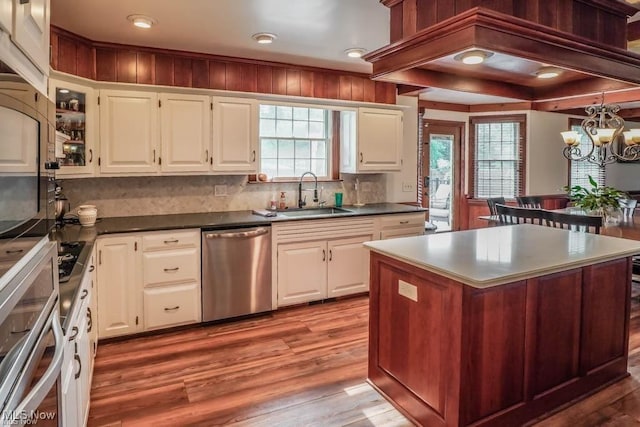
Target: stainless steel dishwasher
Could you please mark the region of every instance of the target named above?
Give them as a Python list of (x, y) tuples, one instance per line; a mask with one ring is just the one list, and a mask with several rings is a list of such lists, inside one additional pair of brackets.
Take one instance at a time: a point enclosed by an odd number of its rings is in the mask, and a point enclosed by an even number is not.
[(249, 228), (208, 231), (202, 231), (202, 311), (203, 321), (212, 321), (272, 310), (271, 241), (271, 226), (263, 226)]

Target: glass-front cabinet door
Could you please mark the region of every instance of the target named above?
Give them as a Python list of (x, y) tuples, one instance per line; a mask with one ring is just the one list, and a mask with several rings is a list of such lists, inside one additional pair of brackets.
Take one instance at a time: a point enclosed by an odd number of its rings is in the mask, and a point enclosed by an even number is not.
[(56, 110), (55, 120), (56, 128), (56, 153), (60, 166), (57, 175), (76, 175), (81, 176), (92, 175), (94, 171), (94, 165), (97, 161), (98, 156), (96, 144), (95, 123), (97, 116), (95, 95), (92, 88), (59, 80), (51, 79), (49, 89), (51, 99), (55, 100)]

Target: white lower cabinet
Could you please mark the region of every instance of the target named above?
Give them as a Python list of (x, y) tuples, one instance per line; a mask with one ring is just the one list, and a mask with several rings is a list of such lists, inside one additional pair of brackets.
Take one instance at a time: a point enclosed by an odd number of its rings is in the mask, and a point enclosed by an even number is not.
[(68, 427), (83, 426), (87, 424), (89, 410), (91, 382), (93, 370), (94, 346), (95, 328), (92, 307), (95, 296), (93, 290), (93, 270), (89, 267), (86, 271), (77, 294), (73, 309), (69, 314), (69, 320), (65, 334), (65, 341), (64, 358), (61, 376), (62, 380), (61, 415), (63, 426)]
[(100, 338), (132, 334), (143, 331), (199, 322), (201, 318), (200, 287), (200, 229), (153, 232), (100, 237), (98, 241), (98, 326)]
[(313, 241), (312, 242), (294, 243), (278, 245), (277, 251), (278, 289), (278, 306), (327, 298), (327, 288), (326, 279), (327, 275), (326, 256), (326, 241)]
[(372, 219), (342, 219), (335, 220), (301, 221), (294, 223), (273, 225), (273, 241), (275, 258), (274, 281), (277, 285), (277, 306), (284, 306), (369, 291), (369, 259), (368, 252), (361, 243), (374, 239), (374, 223)]
[(149, 330), (184, 324), (200, 322), (201, 317), (200, 315), (201, 307), (199, 283), (195, 283), (167, 286), (144, 288), (144, 303), (145, 329)]
[(98, 323), (99, 337), (104, 338), (135, 333), (143, 330), (142, 319), (141, 270), (140, 237), (133, 235), (117, 235), (97, 239), (98, 261), (97, 269), (98, 293)]
[(378, 217), (378, 230), (377, 235), (380, 240), (395, 238), (419, 236), (424, 234), (425, 228), (425, 212), (415, 212), (417, 213), (385, 215)]

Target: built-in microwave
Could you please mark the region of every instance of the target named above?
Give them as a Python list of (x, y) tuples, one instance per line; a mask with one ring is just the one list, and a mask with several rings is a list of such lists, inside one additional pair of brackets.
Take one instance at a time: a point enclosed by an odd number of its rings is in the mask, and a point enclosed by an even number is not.
[(40, 93), (4, 63), (0, 62), (0, 277), (25, 255), (42, 237), (47, 235), (54, 225), (55, 193), (55, 186), (52, 168), (56, 168), (55, 159), (55, 105), (44, 94)]

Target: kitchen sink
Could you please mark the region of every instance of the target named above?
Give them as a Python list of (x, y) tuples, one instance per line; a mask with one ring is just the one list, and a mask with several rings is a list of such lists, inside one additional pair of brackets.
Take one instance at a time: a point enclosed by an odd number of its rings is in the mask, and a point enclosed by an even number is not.
[(279, 215), (291, 217), (317, 216), (330, 215), (335, 215), (340, 214), (351, 213), (351, 211), (345, 209), (333, 207), (328, 207), (326, 208), (317, 208), (295, 209), (290, 209), (279, 213)]

